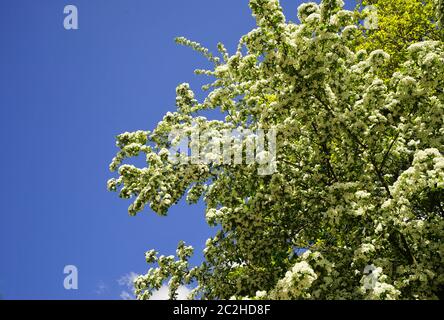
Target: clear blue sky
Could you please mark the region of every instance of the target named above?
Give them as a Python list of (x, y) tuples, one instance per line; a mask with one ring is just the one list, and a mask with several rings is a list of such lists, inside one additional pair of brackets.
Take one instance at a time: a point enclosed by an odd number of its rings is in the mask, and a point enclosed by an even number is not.
[[(196, 247), (194, 262), (200, 261), (205, 240), (215, 232), (205, 224), (203, 205), (188, 206), (182, 203), (172, 208), (168, 217), (160, 217), (147, 209), (136, 217), (129, 217), (126, 212), (129, 202), (119, 199), (117, 194), (106, 191), (106, 181), (112, 176), (107, 167), (116, 151), (114, 137), (121, 132), (142, 129), (153, 129), (166, 112), (174, 110), (175, 86), (182, 82), (188, 82), (197, 90), (206, 78), (193, 76), (193, 69), (207, 66), (205, 59), (190, 49), (175, 45), (173, 38), (182, 35), (202, 43), (213, 50), (220, 40), (233, 52), (239, 38), (255, 25), (246, 1), (233, 0), (148, 1), (144, 0), (1, 0), (0, 5), (0, 163), (2, 182), (0, 188), (0, 294), (6, 299), (118, 299), (122, 288), (116, 281), (129, 272), (145, 273), (144, 251), (155, 247), (165, 254), (173, 254), (178, 241), (182, 239)], [(77, 5), (79, 12), (79, 30), (66, 31), (63, 27), (63, 7), (69, 4)], [(79, 289), (67, 291), (63, 286), (63, 266), (75, 264), (79, 270)], [(287, 18), (294, 21), (299, 0), (284, 0), (283, 4)]]

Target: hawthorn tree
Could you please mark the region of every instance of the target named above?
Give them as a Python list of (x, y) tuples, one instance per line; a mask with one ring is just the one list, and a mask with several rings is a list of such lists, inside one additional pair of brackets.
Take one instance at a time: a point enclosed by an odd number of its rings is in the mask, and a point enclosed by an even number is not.
[[(152, 249), (146, 253), (146, 261), (154, 266), (135, 280), (135, 291), (138, 299), (146, 299), (167, 281), (172, 299), (180, 285), (194, 285), (190, 298), (213, 299), (433, 299), (442, 297), (444, 281), (444, 159), (443, 155), (444, 131), (444, 42), (437, 40), (414, 39), (421, 41), (407, 45), (401, 57), (395, 52), (388, 52), (362, 41), (367, 35), (360, 26), (360, 14), (344, 9), (341, 0), (325, 0), (318, 4), (311, 2), (303, 4), (298, 9), (299, 24), (286, 22), (278, 0), (250, 0), (250, 6), (258, 27), (241, 38), (237, 51), (231, 56), (222, 44), (218, 45), (220, 55), (216, 56), (197, 43), (181, 38), (176, 41), (190, 46), (206, 56), (214, 65), (213, 69), (195, 71), (212, 77), (216, 80), (204, 87), (210, 94), (200, 103), (187, 83), (177, 86), (177, 111), (168, 113), (153, 131), (126, 132), (117, 137), (117, 145), (120, 149), (110, 166), (111, 171), (118, 171), (118, 177), (108, 180), (108, 188), (126, 199), (133, 198), (128, 212), (133, 216), (147, 205), (160, 215), (167, 215), (168, 208), (185, 196), (190, 204), (202, 199), (206, 204), (206, 218), (209, 225), (218, 227), (215, 236), (207, 240), (202, 264), (192, 267), (188, 261), (194, 249), (180, 241), (176, 256), (162, 256)], [(204, 130), (219, 132), (239, 128), (276, 130), (276, 155), (268, 153), (267, 158), (276, 162), (276, 169), (270, 174), (259, 174), (260, 161), (248, 164), (234, 164), (217, 161), (218, 154), (205, 147), (209, 142), (205, 140), (198, 146), (211, 161), (190, 163), (171, 161), (171, 133), (178, 130), (192, 136)], [(210, 120), (196, 114), (203, 109), (218, 109), (227, 116), (224, 121)], [(125, 158), (146, 155), (147, 167), (140, 168), (124, 163)], [(386, 74), (393, 58), (398, 64), (391, 74)], [(359, 45), (373, 50), (359, 49)]]

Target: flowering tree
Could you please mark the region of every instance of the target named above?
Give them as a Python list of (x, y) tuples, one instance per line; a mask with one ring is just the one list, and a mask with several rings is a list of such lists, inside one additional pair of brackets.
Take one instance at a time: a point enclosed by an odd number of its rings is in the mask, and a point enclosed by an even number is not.
[[(210, 91), (204, 102), (198, 102), (188, 84), (177, 86), (177, 111), (166, 115), (154, 130), (123, 133), (116, 138), (120, 150), (109, 167), (120, 175), (108, 181), (108, 189), (119, 192), (121, 198), (133, 198), (129, 211), (133, 216), (147, 205), (162, 216), (185, 195), (189, 203), (205, 200), (207, 222), (218, 229), (215, 236), (207, 240), (202, 265), (190, 266), (188, 260), (194, 249), (180, 241), (176, 256), (160, 256), (153, 250), (146, 252), (146, 261), (155, 265), (134, 281), (138, 299), (146, 299), (167, 280), (171, 298), (175, 298), (178, 286), (194, 284), (190, 298), (212, 299), (241, 298), (266, 299), (426, 299), (442, 297), (444, 281), (444, 159), (443, 155), (444, 131), (444, 42), (428, 40), (409, 45), (400, 64), (392, 74), (386, 75), (392, 56), (379, 48), (372, 51), (358, 50), (364, 36), (357, 13), (345, 10), (341, 0), (323, 0), (320, 5), (311, 2), (301, 5), (298, 10), (299, 24), (287, 23), (277, 0), (249, 0), (258, 27), (241, 38), (237, 51), (232, 55), (219, 43), (220, 58), (196, 43), (179, 37), (178, 42), (192, 47), (214, 63), (214, 69), (195, 71), (212, 77), (216, 80), (203, 88)], [(192, 137), (203, 131), (218, 132), (240, 128), (273, 130), (277, 131), (275, 153), (268, 152), (265, 157), (276, 162), (275, 170), (268, 174), (260, 174), (260, 161), (244, 164), (220, 161), (219, 154), (207, 145), (220, 138), (205, 139), (193, 147), (206, 151), (205, 161), (171, 161), (171, 147), (177, 143), (170, 134), (178, 130)], [(216, 108), (226, 115), (225, 121), (209, 120), (196, 114), (199, 110)], [(146, 154), (147, 167), (141, 168), (123, 163), (123, 159)]]

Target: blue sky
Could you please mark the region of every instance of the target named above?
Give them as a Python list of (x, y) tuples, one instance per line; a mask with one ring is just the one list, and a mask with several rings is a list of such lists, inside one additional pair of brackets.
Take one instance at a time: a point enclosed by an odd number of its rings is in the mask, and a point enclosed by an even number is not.
[[(201, 260), (204, 241), (215, 232), (205, 224), (203, 204), (188, 206), (182, 202), (171, 209), (168, 217), (160, 217), (147, 209), (136, 217), (127, 216), (127, 202), (106, 190), (106, 182), (111, 176), (108, 166), (116, 151), (114, 136), (125, 131), (153, 129), (166, 112), (174, 110), (175, 86), (182, 82), (189, 82), (197, 90), (206, 79), (194, 75), (192, 70), (207, 66), (205, 59), (190, 49), (176, 45), (173, 40), (175, 36), (185, 36), (214, 50), (218, 41), (223, 42), (232, 53), (240, 37), (254, 27), (247, 1), (233, 0), (148, 1), (143, 0), (4, 0), (0, 2), (0, 134), (2, 181), (0, 188), (0, 295), (6, 299), (118, 299), (125, 286), (119, 285), (118, 279), (131, 272), (141, 273), (147, 271), (143, 252), (154, 247), (165, 254), (173, 254), (179, 240), (183, 239), (197, 249), (194, 264)], [(75, 4), (79, 11), (79, 30), (66, 31), (63, 27), (63, 7), (69, 4)], [(65, 290), (63, 286), (63, 267), (71, 263), (79, 269), (79, 290)], [(285, 0), (283, 4), (288, 20), (296, 20), (296, 8), (301, 1)]]

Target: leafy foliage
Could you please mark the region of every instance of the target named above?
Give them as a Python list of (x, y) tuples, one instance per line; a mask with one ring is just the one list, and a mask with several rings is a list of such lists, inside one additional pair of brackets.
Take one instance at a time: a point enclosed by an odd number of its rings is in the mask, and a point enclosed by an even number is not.
[(398, 70), (408, 57), (407, 49), (412, 43), (430, 40), (438, 40), (442, 39), (443, 33), (442, 29), (438, 28), (435, 22), (440, 11), (434, 0), (368, 0), (361, 3), (364, 6), (368, 5), (376, 8), (378, 14), (377, 29), (364, 30), (366, 36), (360, 39), (362, 42), (358, 48), (370, 51), (381, 49), (391, 55), (391, 58), (384, 70), (385, 73), (389, 78), (393, 72)]

